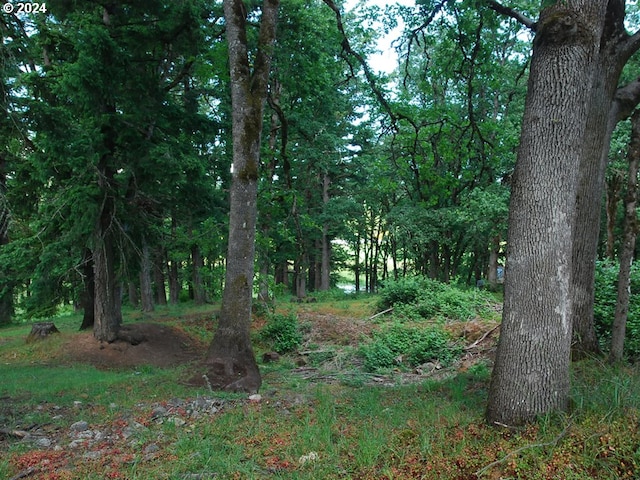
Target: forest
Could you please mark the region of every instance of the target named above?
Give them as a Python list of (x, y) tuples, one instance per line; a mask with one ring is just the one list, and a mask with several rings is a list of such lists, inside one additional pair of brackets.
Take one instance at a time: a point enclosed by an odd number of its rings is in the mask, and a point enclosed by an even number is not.
[[(257, 393), (261, 380), (250, 338), (252, 308), (270, 308), (274, 298), (287, 294), (299, 302), (339, 287), (361, 294), (375, 294), (401, 279), (424, 278), (465, 289), (487, 289), (505, 300), (486, 416), (491, 424), (519, 425), (552, 411), (570, 409), (570, 360), (606, 353), (611, 364), (632, 358), (624, 349), (627, 319), (633, 320), (632, 264), (636, 254), (636, 189), (640, 151), (640, 80), (637, 74), (640, 14), (636, 1), (570, 1), (416, 0), (415, 5), (325, 0), (205, 1), (123, 0), (115, 2), (52, 0), (44, 4), (8, 3), (2, 14), (0, 188), (0, 325), (6, 326), (50, 318), (70, 308), (83, 313), (79, 329), (92, 330), (97, 341), (111, 343), (122, 336), (123, 307), (149, 313), (164, 305), (222, 303), (218, 326), (205, 360), (210, 387)], [(616, 287), (615, 314), (602, 327), (596, 275), (608, 275)], [(393, 55), (378, 46), (391, 35)], [(384, 68), (373, 67), (376, 55), (387, 59)]]

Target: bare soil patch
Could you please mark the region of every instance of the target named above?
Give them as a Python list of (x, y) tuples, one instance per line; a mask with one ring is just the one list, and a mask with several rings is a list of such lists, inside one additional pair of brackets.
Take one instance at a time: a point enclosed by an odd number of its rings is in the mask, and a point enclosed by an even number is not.
[(88, 363), (100, 368), (125, 368), (146, 365), (164, 368), (190, 363), (199, 360), (202, 356), (206, 346), (173, 326), (154, 323), (136, 323), (124, 325), (120, 334), (122, 338), (112, 343), (101, 342), (95, 339), (91, 332), (82, 332), (71, 337), (64, 347), (65, 352), (69, 359), (75, 362)]

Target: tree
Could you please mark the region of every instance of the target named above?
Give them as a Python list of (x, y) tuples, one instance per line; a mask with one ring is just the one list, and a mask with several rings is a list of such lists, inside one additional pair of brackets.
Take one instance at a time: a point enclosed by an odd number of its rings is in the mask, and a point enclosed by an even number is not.
[(587, 133), (583, 142), (583, 151), (579, 169), (579, 179), (576, 203), (576, 222), (578, 230), (573, 242), (571, 284), (573, 338), (573, 358), (578, 359), (586, 354), (599, 352), (599, 344), (595, 333), (593, 312), (594, 304), (594, 280), (601, 206), (606, 168), (612, 133), (617, 123), (631, 115), (640, 98), (640, 81), (636, 79), (624, 86), (617, 88), (623, 68), (631, 56), (640, 46), (640, 34), (628, 35), (624, 29), (625, 9), (624, 1), (618, 0), (608, 4), (600, 46), (594, 65), (592, 85), (588, 100)]
[(567, 410), (569, 403), (569, 369), (572, 328), (571, 321), (571, 298), (572, 244), (574, 237), (578, 175), (575, 165), (580, 164), (589, 108), (589, 101), (598, 51), (605, 25), (608, 1), (571, 0), (564, 2), (555, 2), (542, 9), (537, 25), (520, 144), (512, 188), (508, 229), (508, 243), (503, 318), (495, 365), (490, 386), (487, 420), (491, 423), (515, 425), (527, 422), (539, 415), (555, 410)]
[(640, 111), (636, 110), (632, 117), (632, 129), (628, 152), (628, 161), (629, 159), (627, 186), (624, 201), (624, 230), (619, 257), (620, 267), (618, 277), (616, 310), (611, 333), (611, 348), (609, 354), (609, 362), (613, 363), (621, 361), (623, 357), (623, 351), (630, 296), (631, 268), (634, 256), (638, 224), (636, 207), (637, 199), (638, 168), (640, 163)]
[(262, 383), (251, 344), (250, 329), (254, 268), (255, 238), (257, 211), (257, 183), (258, 179), (264, 104), (266, 100), (273, 44), (275, 40), (279, 0), (264, 0), (261, 11), (257, 49), (252, 69), (250, 62), (247, 29), (248, 20), (246, 8), (242, 0), (224, 0), (224, 6), (231, 78), (232, 125), (233, 139), (233, 174), (230, 196), (229, 233), (225, 283), (219, 322), (206, 357), (207, 377), (211, 386), (236, 391), (256, 392)]

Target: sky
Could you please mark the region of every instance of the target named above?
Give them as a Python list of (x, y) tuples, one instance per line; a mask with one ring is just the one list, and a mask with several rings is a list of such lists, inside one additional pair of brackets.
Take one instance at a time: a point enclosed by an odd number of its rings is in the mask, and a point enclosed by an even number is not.
[[(401, 25), (379, 40), (378, 48), (382, 53), (369, 57), (370, 67), (377, 72), (389, 73), (395, 69), (398, 59), (396, 54), (390, 44), (400, 35), (403, 26)], [(364, 0), (365, 5), (376, 5), (382, 7), (389, 5), (396, 4), (407, 6), (415, 6), (415, 0)], [(361, 0), (348, 0), (345, 5), (346, 11), (350, 11)]]

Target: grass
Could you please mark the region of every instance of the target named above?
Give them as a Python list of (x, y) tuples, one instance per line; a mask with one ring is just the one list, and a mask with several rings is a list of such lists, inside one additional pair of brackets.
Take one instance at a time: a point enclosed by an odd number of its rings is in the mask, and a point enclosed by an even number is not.
[[(38, 425), (61, 436), (63, 447), (70, 424), (82, 418), (98, 429), (136, 423), (141, 428), (131, 437), (98, 446), (106, 453), (94, 460), (85, 456), (85, 452), (36, 448), (33, 443), (0, 435), (0, 478), (11, 478), (33, 466), (38, 469), (27, 478), (38, 479), (267, 479), (501, 479), (603, 479), (636, 478), (640, 475), (640, 375), (635, 367), (611, 367), (594, 358), (573, 365), (572, 411), (567, 414), (550, 415), (522, 429), (492, 428), (483, 422), (490, 372), (486, 362), (480, 362), (443, 380), (427, 380), (405, 384), (392, 381), (377, 382), (345, 359), (340, 375), (324, 375), (322, 359), (313, 365), (318, 374), (307, 379), (296, 370), (295, 355), (285, 356), (279, 363), (261, 365), (263, 375), (262, 402), (249, 402), (245, 396), (214, 393), (184, 386), (175, 380), (188, 372), (188, 367), (165, 369), (150, 367), (120, 370), (101, 370), (83, 364), (59, 364), (61, 345), (74, 336), (80, 317), (55, 318), (62, 336), (29, 346), (23, 343), (30, 326), (23, 325), (0, 329), (0, 429), (18, 429)], [(175, 398), (214, 396), (228, 401), (217, 414), (198, 418), (185, 417), (185, 425), (150, 421), (149, 413), (154, 405)], [(143, 318), (133, 311), (128, 321), (153, 320), (169, 322), (205, 339), (210, 335), (211, 309), (170, 307)], [(376, 299), (367, 295), (349, 298), (321, 299), (316, 303), (295, 305), (310, 315), (342, 315), (349, 318), (367, 319), (372, 313)], [(145, 453), (150, 444), (158, 448), (154, 454)]]

